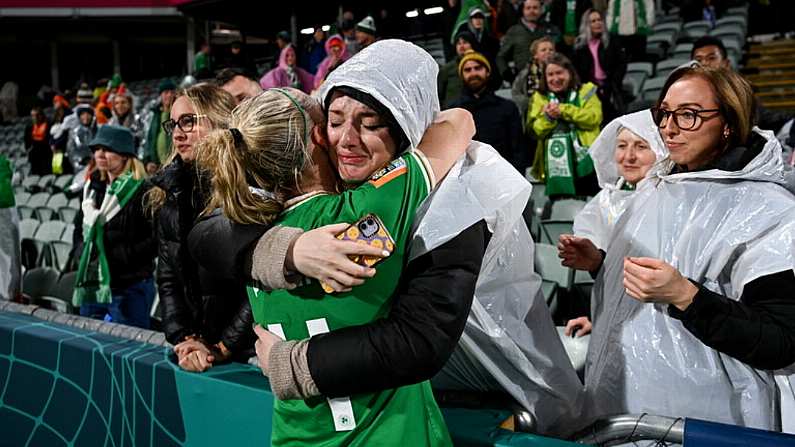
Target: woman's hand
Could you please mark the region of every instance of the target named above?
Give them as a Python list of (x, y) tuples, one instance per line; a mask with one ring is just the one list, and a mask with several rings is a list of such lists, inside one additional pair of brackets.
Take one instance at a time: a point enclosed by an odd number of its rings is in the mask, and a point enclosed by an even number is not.
[(262, 371), (263, 375), (268, 376), (269, 366), (269, 357), (271, 350), (274, 345), (282, 340), (276, 335), (268, 331), (258, 324), (254, 324), (254, 330), (258, 338), (255, 342), (255, 350), (257, 355), (259, 367)]
[(373, 277), (377, 273), (375, 269), (354, 263), (349, 257), (361, 255), (382, 258), (389, 256), (389, 252), (366, 245), (359, 244), (351, 241), (342, 241), (334, 237), (348, 228), (349, 224), (342, 223), (318, 228), (307, 232), (298, 237), (288, 251), (285, 268), (292, 271), (296, 271), (308, 277), (316, 279), (332, 287), (336, 293), (348, 291), (353, 287), (363, 284), (365, 279)]
[(192, 339), (182, 342), (173, 348), (178, 357), (178, 362), (181, 368), (187, 371), (194, 372), (204, 372), (212, 367), (215, 357), (209, 346), (202, 341), (197, 339)]
[(665, 303), (673, 305), (683, 311), (689, 306), (699, 289), (694, 285), (670, 264), (658, 259), (641, 257), (642, 258), (627, 257), (624, 261), (624, 279), (623, 283), (627, 293), (632, 297), (642, 302), (649, 303)]
[(545, 114), (549, 117), (553, 119), (557, 119), (559, 118), (561, 113), (560, 110), (558, 103), (553, 103), (551, 102), (545, 105), (543, 110)]
[(587, 316), (583, 316), (568, 321), (565, 327), (564, 333), (566, 336), (581, 337), (591, 333), (592, 329), (592, 324)]
[(596, 271), (601, 265), (602, 261), (602, 257), (601, 253), (598, 249), (589, 239), (566, 234), (559, 236), (558, 251), (558, 255), (563, 266), (579, 270), (591, 272)]

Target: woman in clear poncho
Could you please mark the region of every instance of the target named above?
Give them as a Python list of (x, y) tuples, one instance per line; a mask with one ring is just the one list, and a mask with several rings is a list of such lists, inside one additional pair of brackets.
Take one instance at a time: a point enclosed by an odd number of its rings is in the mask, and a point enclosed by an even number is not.
[[(650, 175), (656, 162), (662, 161), (669, 156), (649, 109), (618, 117), (605, 127), (590, 149), (601, 191), (575, 216), (573, 228), (574, 235), (562, 235), (558, 243), (559, 253), (563, 265), (580, 270), (596, 273), (602, 261), (603, 252), (607, 250), (613, 228), (625, 210), (629, 200), (637, 189)], [(581, 336), (591, 331), (587, 316), (568, 321), (566, 332), (569, 336), (574, 326), (583, 326), (582, 330), (577, 333)]]
[(755, 98), (748, 82), (731, 71), (689, 67), (676, 70), (665, 83), (653, 114), (671, 158), (665, 167), (640, 187), (615, 228), (593, 291), (595, 325), (590, 343), (585, 378), (593, 417), (624, 413), (648, 413), (676, 417), (688, 417), (771, 430), (780, 430), (778, 393), (772, 371), (792, 364), (795, 359), (795, 303), (790, 295), (795, 283), (795, 245), (795, 198), (786, 190), (780, 145), (771, 133), (751, 127)]

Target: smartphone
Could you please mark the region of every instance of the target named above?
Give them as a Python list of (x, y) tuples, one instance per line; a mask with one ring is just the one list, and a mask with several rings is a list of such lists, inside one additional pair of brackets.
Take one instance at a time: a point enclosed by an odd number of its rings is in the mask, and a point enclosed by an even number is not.
[[(395, 246), (394, 240), (381, 220), (377, 215), (371, 213), (366, 215), (350, 226), (344, 231), (336, 235), (337, 239), (345, 241), (352, 241), (361, 244), (369, 245), (385, 251), (391, 254), (394, 250)], [(383, 258), (379, 256), (362, 256), (356, 255), (350, 257), (353, 262), (365, 266), (372, 267), (379, 263)], [(322, 289), (328, 293), (333, 293), (333, 289), (326, 284), (321, 283)]]

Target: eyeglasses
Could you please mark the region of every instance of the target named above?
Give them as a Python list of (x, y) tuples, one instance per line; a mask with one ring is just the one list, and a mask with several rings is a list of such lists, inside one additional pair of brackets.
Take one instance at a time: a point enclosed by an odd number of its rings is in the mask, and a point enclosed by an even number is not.
[(177, 120), (171, 119), (165, 121), (161, 124), (164, 131), (169, 136), (173, 134), (175, 128), (179, 128), (182, 132), (187, 133), (192, 132), (195, 125), (200, 118), (206, 117), (206, 115), (190, 114), (182, 114)]
[[(720, 111), (719, 109), (707, 109), (699, 110), (688, 108), (680, 108), (673, 111), (669, 111), (664, 109), (655, 107), (651, 109), (653, 120), (659, 128), (665, 128), (668, 123), (668, 118), (672, 116), (677, 127), (682, 130), (689, 130), (693, 129), (702, 122), (718, 116)], [(703, 117), (700, 115), (707, 113), (714, 113), (715, 112), (719, 113), (710, 117)]]

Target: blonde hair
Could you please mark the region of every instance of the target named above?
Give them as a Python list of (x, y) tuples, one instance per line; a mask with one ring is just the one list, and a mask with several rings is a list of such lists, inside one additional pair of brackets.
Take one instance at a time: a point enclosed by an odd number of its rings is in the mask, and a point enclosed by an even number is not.
[[(144, 179), (148, 177), (145, 167), (142, 162), (133, 156), (127, 156), (127, 160), (125, 166), (123, 170), (119, 176), (123, 175), (131, 171), (135, 180), (140, 180)], [(106, 171), (100, 171), (100, 179), (103, 181), (108, 181), (109, 177)]]
[[(309, 162), (308, 143), (311, 122), (295, 100), (284, 91), (277, 89), (271, 89), (243, 102), (233, 111), (229, 124), (230, 130), (216, 130), (209, 134), (200, 144), (197, 161), (199, 165), (210, 173), (213, 192), (205, 213), (219, 207), (230, 220), (243, 224), (270, 224), (282, 210), (282, 203), (279, 196), (283, 190), (293, 188), (297, 183), (299, 174)], [(264, 194), (251, 189), (253, 188), (264, 190)]]
[(732, 70), (724, 68), (712, 68), (700, 66), (693, 66), (680, 68), (671, 73), (661, 91), (655, 106), (659, 108), (671, 86), (676, 82), (684, 78), (697, 77), (701, 78), (708, 82), (712, 88), (721, 115), (730, 132), (727, 143), (730, 147), (745, 144), (750, 136), (753, 128), (756, 109), (756, 100), (751, 85), (743, 77)]
[[(207, 83), (200, 83), (178, 91), (175, 99), (184, 96), (190, 103), (196, 115), (205, 115), (211, 129), (224, 129), (228, 127), (228, 122), (232, 111), (236, 105), (234, 97), (226, 91), (215, 85)], [(166, 192), (158, 186), (154, 186), (147, 191), (145, 198), (145, 208), (152, 216), (161, 209), (165, 202)], [(173, 149), (163, 166), (169, 166), (179, 153)], [(193, 149), (198, 150), (199, 145)], [(201, 204), (202, 208), (207, 204)]]

